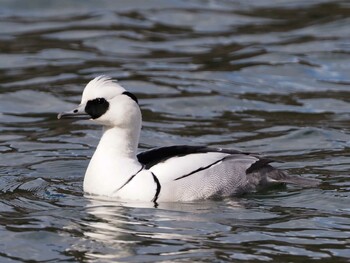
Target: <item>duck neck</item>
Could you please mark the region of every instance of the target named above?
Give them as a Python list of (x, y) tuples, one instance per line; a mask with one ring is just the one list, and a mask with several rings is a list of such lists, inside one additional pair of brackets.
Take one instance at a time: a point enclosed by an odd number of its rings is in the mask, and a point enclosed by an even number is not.
[(96, 151), (103, 151), (103, 153), (111, 156), (115, 156), (116, 158), (125, 159), (136, 159), (138, 145), (140, 133), (140, 129), (126, 129), (115, 127), (103, 127), (103, 134), (101, 138)]
[(139, 171), (142, 166), (138, 161), (136, 156), (139, 137), (140, 129), (131, 130), (114, 127), (104, 127), (102, 136), (85, 174), (84, 185), (84, 191), (99, 195), (111, 195), (125, 183), (130, 177), (132, 175)]

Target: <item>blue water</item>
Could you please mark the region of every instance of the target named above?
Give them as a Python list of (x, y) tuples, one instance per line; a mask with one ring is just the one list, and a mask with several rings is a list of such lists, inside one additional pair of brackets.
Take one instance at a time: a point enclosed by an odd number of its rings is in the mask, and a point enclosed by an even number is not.
[[(31, 1), (3, 0), (0, 8), (0, 262), (262, 262), (347, 262), (350, 257), (350, 125), (350, 4), (346, 1), (299, 0), (229, 1), (53, 1), (49, 0)], [(161, 203), (157, 209), (150, 203), (128, 203), (83, 196), (82, 182), (87, 165), (101, 134), (100, 127), (85, 121), (73, 122), (56, 120), (57, 113), (71, 108), (78, 103), (85, 84), (99, 74), (106, 74), (118, 79), (121, 84), (138, 96), (144, 121), (140, 142), (140, 150), (158, 146), (178, 144), (211, 145), (260, 153), (278, 161), (275, 165), (291, 173), (322, 180), (321, 187), (310, 189), (288, 187), (226, 200), (183, 203)]]

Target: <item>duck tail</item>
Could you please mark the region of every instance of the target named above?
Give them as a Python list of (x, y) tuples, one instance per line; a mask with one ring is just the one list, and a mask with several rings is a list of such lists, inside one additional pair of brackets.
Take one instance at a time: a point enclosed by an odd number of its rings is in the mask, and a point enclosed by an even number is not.
[(320, 185), (321, 184), (321, 180), (312, 178), (308, 178), (302, 177), (298, 175), (290, 175), (283, 171), (271, 167), (272, 169), (266, 174), (268, 178), (266, 178), (269, 183), (281, 183), (292, 184), (297, 185), (303, 187), (316, 187)]

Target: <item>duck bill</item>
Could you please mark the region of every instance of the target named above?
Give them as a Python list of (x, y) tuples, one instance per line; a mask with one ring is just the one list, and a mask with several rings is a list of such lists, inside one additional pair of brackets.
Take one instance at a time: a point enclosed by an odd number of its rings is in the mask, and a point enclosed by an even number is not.
[(91, 119), (91, 116), (85, 112), (85, 105), (79, 105), (78, 107), (70, 111), (62, 112), (58, 114), (57, 118), (60, 119), (83, 119), (88, 120), (86, 119)]

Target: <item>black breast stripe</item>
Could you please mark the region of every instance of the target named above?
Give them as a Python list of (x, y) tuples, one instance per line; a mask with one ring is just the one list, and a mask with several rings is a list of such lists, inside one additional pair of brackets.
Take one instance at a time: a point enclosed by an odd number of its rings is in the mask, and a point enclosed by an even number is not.
[(158, 179), (154, 174), (153, 172), (152, 174), (153, 178), (155, 183), (156, 183), (157, 187), (155, 195), (153, 199), (152, 198), (152, 202), (156, 203), (157, 199), (158, 199), (161, 188), (161, 185)]
[(138, 172), (134, 174), (120, 187), (115, 191), (114, 192), (114, 193), (119, 191), (120, 190), (130, 182), (137, 174), (143, 170), (144, 167), (143, 164), (140, 170), (138, 170)]
[(225, 157), (221, 159), (217, 161), (216, 161), (213, 163), (207, 166), (198, 168), (198, 169), (191, 172), (185, 175), (179, 177), (175, 179), (174, 180), (174, 181), (185, 178), (191, 175), (204, 170), (209, 168), (218, 163), (224, 160), (227, 157)]

